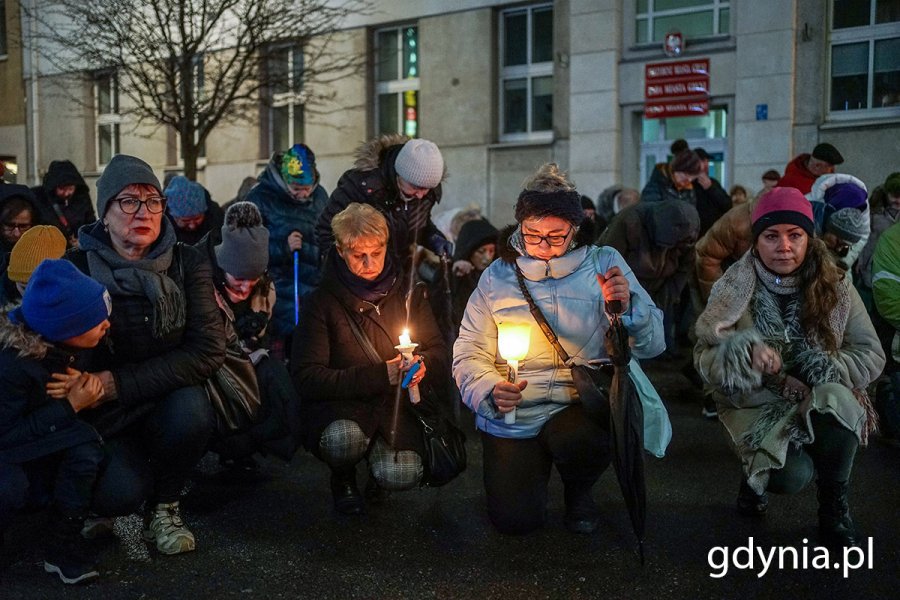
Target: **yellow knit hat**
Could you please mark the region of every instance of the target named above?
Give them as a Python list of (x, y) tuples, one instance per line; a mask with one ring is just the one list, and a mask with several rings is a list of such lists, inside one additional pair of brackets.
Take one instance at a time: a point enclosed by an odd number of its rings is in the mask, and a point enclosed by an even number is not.
[(11, 251), (7, 273), (9, 280), (25, 284), (29, 281), (32, 273), (44, 259), (60, 259), (66, 251), (66, 239), (56, 226), (37, 225), (26, 231), (16, 243)]

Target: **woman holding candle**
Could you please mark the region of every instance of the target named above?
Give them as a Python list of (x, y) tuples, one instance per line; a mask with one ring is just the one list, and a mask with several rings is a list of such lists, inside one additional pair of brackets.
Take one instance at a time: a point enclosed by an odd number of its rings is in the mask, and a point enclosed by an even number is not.
[[(593, 485), (610, 462), (608, 431), (585, 415), (569, 370), (536, 325), (531, 330), (528, 351), (518, 365), (518, 381), (509, 383), (498, 365), (498, 324), (505, 323), (536, 324), (517, 282), (516, 270), (521, 270), (530, 293), (575, 364), (605, 357), (604, 335), (610, 324), (603, 311), (611, 300), (621, 301), (624, 324), (634, 339), (633, 354), (636, 358), (652, 358), (664, 349), (662, 317), (619, 253), (612, 249), (590, 245), (590, 227), (580, 228), (584, 216), (579, 193), (555, 164), (545, 164), (526, 184), (515, 206), (516, 227), (502, 235), (497, 247), (501, 257), (486, 269), (468, 303), (454, 350), (453, 372), (464, 402), (476, 415), (476, 426), (481, 432), (484, 460), (484, 476), (489, 518), (504, 533), (525, 533), (542, 526), (546, 520), (547, 491), (551, 467), (555, 464), (565, 485), (566, 525), (573, 532), (590, 533), (597, 529), (599, 514), (591, 493)], [(507, 422), (505, 415), (516, 410), (515, 422)]]
[[(332, 468), (331, 487), (336, 510), (343, 514), (364, 514), (365, 504), (356, 482), (357, 463), (368, 460), (370, 475), (365, 495), (374, 502), (384, 498), (386, 491), (411, 489), (419, 483), (423, 474), (421, 428), (409, 408), (406, 390), (397, 390), (405, 372), (414, 364), (420, 364), (410, 382), (410, 391), (425, 379), (426, 383), (450, 376), (446, 346), (421, 288), (408, 289), (388, 251), (388, 225), (383, 215), (371, 206), (353, 202), (331, 220), (335, 244), (326, 261), (322, 284), (311, 296), (294, 337), (291, 367), (293, 381), (301, 398), (306, 447)], [(415, 360), (405, 367), (397, 346), (408, 347), (415, 343)], [(381, 359), (377, 362), (366, 351), (358, 336), (364, 336)]]

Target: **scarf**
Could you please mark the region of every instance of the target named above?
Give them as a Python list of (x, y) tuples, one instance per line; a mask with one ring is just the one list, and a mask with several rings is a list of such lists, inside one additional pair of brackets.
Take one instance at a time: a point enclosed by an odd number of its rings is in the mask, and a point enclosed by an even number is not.
[[(717, 345), (721, 339), (727, 335), (726, 331), (735, 325), (745, 312), (756, 295), (758, 286), (775, 295), (787, 295), (800, 293), (796, 276), (781, 276), (771, 272), (753, 254), (751, 250), (734, 263), (715, 284), (707, 307), (697, 320), (696, 331), (698, 338), (711, 345)], [(829, 315), (828, 320), (839, 348), (849, 318), (850, 304), (850, 297), (846, 282), (838, 286), (838, 302)], [(806, 339), (812, 332), (801, 332)], [(811, 346), (816, 346), (816, 340), (810, 339)]]
[(391, 290), (397, 278), (395, 266), (390, 252), (387, 253), (382, 271), (376, 279), (371, 281), (361, 278), (353, 274), (335, 249), (328, 254), (331, 266), (339, 282), (355, 296), (367, 302), (377, 305)]
[(99, 220), (92, 225), (83, 227), (79, 232), (79, 247), (86, 253), (91, 277), (106, 286), (111, 295), (146, 297), (151, 304), (153, 311), (152, 330), (154, 338), (159, 339), (171, 332), (184, 327), (186, 320), (186, 302), (183, 293), (177, 284), (168, 276), (167, 271), (173, 264), (173, 251), (176, 241), (174, 228), (167, 218), (162, 218), (161, 234), (144, 259), (128, 260), (119, 255), (112, 246), (110, 237)]

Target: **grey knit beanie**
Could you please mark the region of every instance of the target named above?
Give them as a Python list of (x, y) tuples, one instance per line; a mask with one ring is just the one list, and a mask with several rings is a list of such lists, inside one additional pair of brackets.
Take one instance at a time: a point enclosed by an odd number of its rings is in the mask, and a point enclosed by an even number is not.
[(422, 139), (413, 139), (406, 142), (397, 155), (394, 166), (397, 174), (406, 181), (416, 187), (432, 189), (438, 186), (444, 175), (444, 162), (439, 149), (433, 142)]
[(269, 232), (262, 224), (262, 219), (258, 208), (250, 202), (237, 202), (230, 206), (225, 215), (225, 223), (222, 228), (222, 242), (215, 247), (217, 263), (223, 271), (238, 279), (254, 279), (260, 277), (266, 270), (269, 257), (268, 247)]
[(861, 211), (855, 208), (843, 208), (836, 211), (830, 216), (826, 225), (826, 232), (830, 232), (837, 236), (840, 240), (852, 244), (857, 242), (869, 232), (869, 227)]
[(97, 213), (100, 220), (105, 216), (109, 201), (126, 187), (133, 184), (142, 184), (153, 185), (162, 195), (162, 186), (150, 166), (142, 160), (133, 156), (118, 154), (113, 157), (106, 166), (101, 176), (97, 181)]

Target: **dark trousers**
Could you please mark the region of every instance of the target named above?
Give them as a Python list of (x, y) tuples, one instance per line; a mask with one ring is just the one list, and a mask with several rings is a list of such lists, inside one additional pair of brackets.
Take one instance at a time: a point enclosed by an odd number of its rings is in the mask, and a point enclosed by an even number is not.
[(813, 443), (797, 448), (792, 445), (789, 449), (784, 467), (771, 473), (767, 490), (779, 494), (792, 494), (801, 491), (817, 474), (819, 479), (827, 482), (842, 483), (848, 481), (858, 445), (858, 441), (854, 433), (840, 425), (832, 415), (812, 412), (811, 418), (815, 439)]
[(205, 452), (214, 427), (214, 414), (205, 391), (199, 385), (177, 389), (156, 403), (152, 412), (142, 419), (108, 441), (104, 446), (105, 456), (95, 490), (92, 508), (100, 516), (123, 516), (137, 511), (145, 500), (149, 504), (174, 502), (178, 500), (188, 477)]
[(35, 460), (19, 464), (0, 464), (0, 528), (8, 523), (13, 513), (29, 503), (42, 508), (52, 502), (55, 509), (64, 516), (79, 517), (86, 514), (103, 455), (99, 442), (86, 442)]
[(552, 465), (556, 465), (565, 486), (592, 486), (610, 463), (610, 448), (609, 433), (586, 416), (581, 405), (577, 404), (566, 408), (550, 419), (535, 438), (519, 439), (500, 438), (482, 432), (484, 477), (488, 514), (495, 527), (503, 533), (521, 534), (532, 531), (544, 525), (547, 513), (548, 483)]

